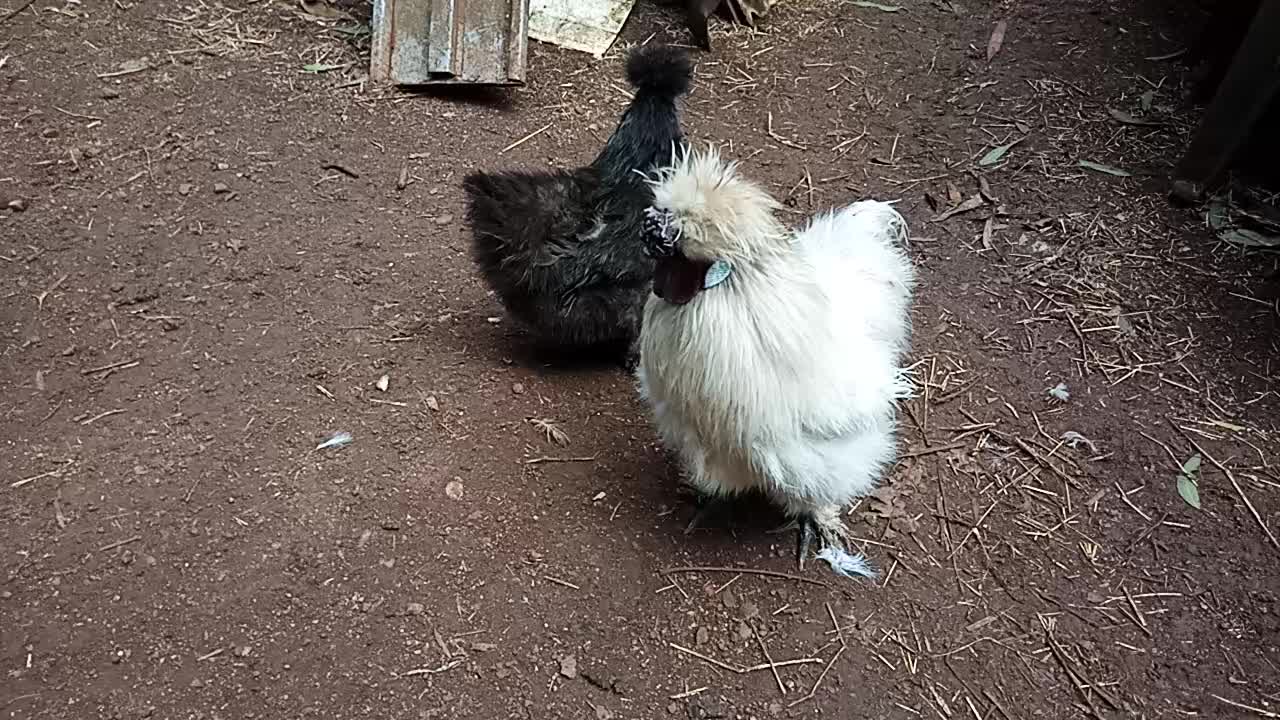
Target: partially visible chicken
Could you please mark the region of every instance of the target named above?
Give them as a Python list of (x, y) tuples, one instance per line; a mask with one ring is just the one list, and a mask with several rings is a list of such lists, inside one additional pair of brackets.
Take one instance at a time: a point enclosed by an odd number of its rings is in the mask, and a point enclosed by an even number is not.
[(696, 42), (705, 50), (711, 50), (710, 38), (707, 20), (720, 7), (727, 8), (734, 21), (754, 28), (756, 19), (764, 17), (779, 0), (684, 0), (686, 15), (686, 22)]
[(655, 201), (646, 218), (645, 241), (657, 259), (653, 295), (645, 308), (638, 379), (664, 443), (679, 454), (691, 486), (713, 500), (752, 490), (762, 491), (799, 522), (798, 562), (802, 568), (815, 531), (823, 548), (845, 548), (842, 507), (873, 489), (896, 454), (896, 402), (912, 393), (912, 384), (900, 364), (909, 340), (914, 269), (904, 250), (906, 222), (890, 204), (865, 200), (813, 219), (805, 228), (793, 233), (776, 217), (780, 204), (712, 150), (688, 152), (652, 179)]
[(693, 66), (687, 52), (668, 46), (646, 46), (633, 51), (627, 61), (627, 75), (636, 92), (612, 136), (590, 166), (572, 171), (471, 172), (462, 183), (468, 197), (468, 218), (473, 229), (472, 254), (482, 276), (509, 313), (531, 330), (540, 346), (573, 355), (594, 351), (624, 355), (632, 366), (644, 301), (651, 289), (654, 261), (645, 254), (639, 235), (643, 212), (652, 197), (642, 173), (669, 163), (682, 135), (676, 99), (689, 90)]

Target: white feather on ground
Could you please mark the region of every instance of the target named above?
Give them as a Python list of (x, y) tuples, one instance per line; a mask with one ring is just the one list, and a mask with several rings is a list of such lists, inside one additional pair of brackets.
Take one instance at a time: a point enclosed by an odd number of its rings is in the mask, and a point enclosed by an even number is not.
[(814, 518), (819, 528), (843, 532), (839, 509), (874, 488), (895, 454), (896, 401), (911, 394), (911, 382), (900, 366), (910, 331), (908, 310), (915, 280), (914, 270), (903, 249), (908, 232), (902, 216), (888, 203), (864, 201), (818, 217), (794, 235), (776, 220), (777, 202), (710, 151), (692, 152), (654, 179), (655, 207), (673, 214), (680, 227), (680, 251), (691, 260), (726, 260), (734, 267), (728, 280), (679, 306), (651, 295), (645, 308), (638, 379), (663, 441), (680, 455), (692, 486), (710, 495), (731, 495), (752, 489), (763, 490), (792, 515)]
[(862, 554), (851, 554), (842, 548), (834, 547), (826, 547), (819, 551), (817, 558), (828, 563), (834, 573), (846, 577), (860, 577), (875, 578), (877, 574)]

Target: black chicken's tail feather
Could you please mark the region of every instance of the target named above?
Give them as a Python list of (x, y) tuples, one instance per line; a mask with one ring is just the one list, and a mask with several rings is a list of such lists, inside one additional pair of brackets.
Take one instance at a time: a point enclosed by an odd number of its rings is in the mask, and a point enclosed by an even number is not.
[(646, 172), (670, 162), (672, 149), (682, 143), (683, 139), (676, 99), (690, 90), (693, 76), (693, 60), (687, 51), (673, 46), (654, 45), (641, 47), (632, 51), (627, 60), (626, 73), (636, 92), (613, 134), (593, 163), (608, 186), (620, 185), (632, 189), (642, 182), (635, 171)]

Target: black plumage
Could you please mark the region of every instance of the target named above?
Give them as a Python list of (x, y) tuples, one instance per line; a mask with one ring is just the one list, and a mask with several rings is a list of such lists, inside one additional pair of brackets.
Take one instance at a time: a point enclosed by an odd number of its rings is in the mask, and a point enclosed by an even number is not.
[(686, 52), (670, 46), (646, 46), (633, 51), (627, 60), (626, 75), (635, 89), (634, 97), (605, 146), (589, 166), (569, 171), (471, 172), (462, 183), (468, 199), (467, 217), (473, 231), (472, 256), (485, 282), (493, 290), (508, 313), (529, 329), (540, 346), (573, 356), (600, 351), (621, 355), (634, 363), (633, 346), (639, 332), (643, 305), (651, 289), (654, 264), (639, 239), (644, 210), (651, 203), (651, 192), (642, 174), (671, 163), (673, 151), (683, 140), (676, 100), (688, 91), (692, 77), (692, 61)]

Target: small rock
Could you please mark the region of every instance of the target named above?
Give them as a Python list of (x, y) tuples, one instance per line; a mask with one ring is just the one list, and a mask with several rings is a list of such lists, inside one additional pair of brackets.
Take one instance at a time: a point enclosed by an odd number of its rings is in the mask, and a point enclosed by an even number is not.
[(451, 224), (454, 220), (454, 216), (450, 214), (446, 214), (440, 216), (436, 218), (434, 222), (439, 226), (443, 226)]
[(464, 495), (464, 488), (463, 483), (457, 478), (447, 483), (445, 490), (447, 496), (454, 500), (461, 500)]
[(473, 642), (471, 645), (471, 649), (476, 652), (491, 652), (497, 650), (497, 645), (492, 643), (478, 642)]
[(235, 654), (240, 657), (248, 657), (251, 652), (251, 647), (247, 645), (243, 645), (245, 646), (240, 646), (235, 649)]
[(613, 720), (614, 714), (612, 711), (602, 705), (595, 705), (595, 713), (597, 720)]
[(425, 612), (425, 608), (422, 603), (412, 602), (406, 606), (406, 612), (410, 615), (416, 616), (421, 615)]
[(390, 569), (394, 568), (395, 562), (395, 558), (390, 558), (392, 559), (381, 560), (380, 563), (383, 567)]
[(577, 677), (577, 665), (575, 656), (565, 656), (559, 663), (560, 667), (559, 671), (562, 676), (569, 679), (573, 679)]
[(747, 601), (742, 604), (742, 616), (746, 619), (751, 620), (759, 615), (759, 609), (757, 605), (751, 601)]
[(217, 170), (221, 171), (225, 171), (229, 169), (230, 165), (224, 162), (220, 162), (215, 165)]
[(214, 194), (226, 194), (230, 192), (230, 188), (224, 183), (219, 182), (214, 184), (213, 189)]
[(49, 127), (51, 128), (46, 128), (41, 131), (41, 136), (48, 139), (58, 138), (61, 132), (56, 128)]
[(740, 640), (749, 640), (752, 636), (752, 631), (749, 625), (744, 622), (739, 622), (737, 629), (737, 635)]
[(512, 390), (513, 394), (520, 395), (524, 394), (525, 390), (525, 386), (521, 383), (516, 382), (512, 386)]
[(7, 208), (14, 212), (22, 212), (26, 210), (28, 206), (25, 200), (20, 198), (12, 200), (7, 203)]
[(204, 687), (203, 681), (198, 678), (192, 680), (189, 687), (196, 688), (200, 688)]
[(389, 377), (387, 374), (383, 374), (376, 382), (376, 386), (379, 391), (386, 392), (389, 388)]
[(177, 189), (179, 194), (185, 196), (190, 194), (194, 188), (191, 183), (181, 183)]
[(425, 403), (431, 411), (439, 411), (440, 407), (438, 402), (435, 396), (426, 396)]
[(732, 590), (726, 590), (722, 592), (721, 597), (722, 604), (729, 609), (736, 609), (739, 605), (739, 600)]
[(705, 626), (699, 626), (695, 633), (695, 645), (705, 645), (709, 640), (709, 632)]
[(122, 291), (125, 287), (123, 283), (119, 282), (115, 282), (110, 285), (110, 290), (113, 292), (118, 293)]
[(771, 701), (768, 707), (768, 711), (770, 715), (778, 715), (782, 712), (783, 708), (782, 704), (777, 701)]
[(667, 707), (667, 713), (674, 715), (678, 713), (680, 709), (679, 704), (675, 702), (671, 702)]
[(111, 88), (106, 88), (100, 93), (100, 97), (104, 99), (115, 99), (120, 98), (121, 94), (118, 90)]

